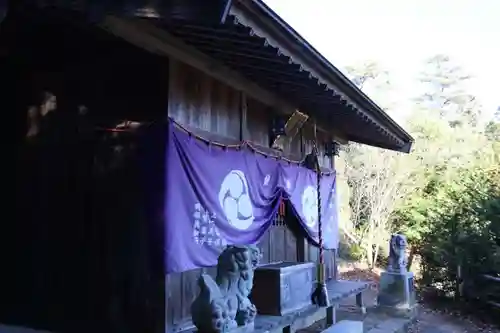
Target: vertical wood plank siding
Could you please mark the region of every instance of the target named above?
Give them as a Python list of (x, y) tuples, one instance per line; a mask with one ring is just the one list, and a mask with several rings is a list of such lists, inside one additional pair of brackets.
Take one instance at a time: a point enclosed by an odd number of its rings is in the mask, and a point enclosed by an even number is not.
[[(242, 93), (215, 79), (183, 63), (171, 59), (169, 75), (169, 116), (178, 122), (190, 128), (210, 132), (226, 138), (238, 140), (242, 137), (256, 144), (267, 147), (269, 143), (268, 129), (269, 119), (269, 111), (266, 105), (248, 97), (242, 99)], [(166, 278), (166, 312), (167, 328), (170, 331), (179, 329), (190, 322), (190, 305), (198, 293), (197, 280), (202, 271), (215, 276), (215, 268), (204, 268), (176, 274), (169, 274)], [(275, 223), (263, 237), (259, 244), (261, 250), (263, 254), (263, 262), (285, 261), (316, 261), (318, 256), (317, 249), (309, 243), (306, 239), (284, 223)], [(311, 128), (305, 128), (285, 148), (285, 153), (300, 156), (311, 151), (313, 132)], [(328, 263), (327, 268), (328, 277), (333, 277), (333, 258), (330, 252), (326, 257)], [(321, 160), (322, 166), (332, 168), (331, 159), (326, 157), (320, 144)], [(246, 103), (246, 116), (242, 109), (242, 101)], [(293, 225), (292, 215), (288, 214), (289, 223)], [(246, 121), (246, 126), (241, 126), (241, 121)], [(246, 133), (240, 133), (246, 129)]]

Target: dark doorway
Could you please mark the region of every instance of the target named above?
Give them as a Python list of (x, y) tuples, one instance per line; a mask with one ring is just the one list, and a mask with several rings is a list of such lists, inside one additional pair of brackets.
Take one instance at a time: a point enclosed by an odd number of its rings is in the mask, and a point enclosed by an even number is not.
[[(8, 89), (2, 108), (9, 121), (16, 124), (10, 134), (10, 143), (14, 135), (15, 203), (12, 207), (14, 220), (6, 229), (9, 250), (2, 273), (0, 322), (62, 332), (70, 332), (103, 330), (113, 332), (149, 331), (163, 315), (158, 315), (160, 299), (148, 299), (153, 294), (161, 295), (157, 281), (162, 272), (161, 256), (151, 241), (151, 200), (146, 201), (141, 175), (139, 136), (132, 134), (117, 137), (103, 130), (125, 120), (162, 123), (166, 116), (168, 89), (168, 60), (145, 52), (69, 13), (26, 11), (6, 18), (0, 30), (0, 60), (2, 85)], [(63, 140), (55, 140), (57, 149), (52, 147), (48, 156), (26, 144), (28, 107), (37, 103), (37, 97), (46, 90), (57, 97), (58, 128), (64, 128)], [(77, 120), (80, 109), (84, 106), (89, 131), (83, 141), (74, 132), (79, 130)], [(160, 157), (164, 148), (160, 142), (154, 149)], [(162, 171), (161, 162), (150, 169), (153, 173)], [(100, 163), (100, 171), (96, 173), (96, 163)], [(115, 154), (119, 147), (125, 154)]]

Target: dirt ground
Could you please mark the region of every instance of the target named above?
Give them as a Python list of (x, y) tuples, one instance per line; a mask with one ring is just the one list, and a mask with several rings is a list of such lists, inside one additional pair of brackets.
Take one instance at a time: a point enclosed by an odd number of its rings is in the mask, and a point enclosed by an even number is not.
[(474, 333), (485, 332), (500, 333), (500, 329), (496, 328), (491, 325), (485, 324), (477, 320), (472, 320), (468, 318), (462, 318), (440, 312), (426, 308), (423, 308), (420, 312), (416, 322), (410, 329), (410, 332), (415, 333)]

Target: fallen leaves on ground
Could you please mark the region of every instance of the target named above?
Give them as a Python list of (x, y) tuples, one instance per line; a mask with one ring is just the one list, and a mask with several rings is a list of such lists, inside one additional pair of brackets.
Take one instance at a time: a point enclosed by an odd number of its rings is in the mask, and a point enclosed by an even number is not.
[(408, 332), (413, 333), (495, 333), (500, 333), (500, 329), (491, 324), (488, 324), (477, 319), (478, 318), (464, 316), (455, 312), (450, 312), (445, 309), (432, 309), (424, 306), (419, 310), (419, 314), (417, 319), (409, 328)]
[(354, 268), (351, 270), (342, 272), (341, 271), (339, 275), (341, 279), (355, 281), (368, 281), (373, 282), (371, 286), (373, 290), (378, 290), (378, 287), (380, 279), (380, 274), (378, 270), (373, 270), (358, 268)]

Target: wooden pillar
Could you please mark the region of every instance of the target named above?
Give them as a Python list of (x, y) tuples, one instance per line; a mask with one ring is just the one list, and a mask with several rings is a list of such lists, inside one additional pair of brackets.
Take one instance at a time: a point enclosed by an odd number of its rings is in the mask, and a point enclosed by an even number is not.
[(241, 141), (249, 139), (248, 128), (248, 120), (247, 115), (248, 113), (247, 96), (245, 92), (240, 92), (240, 129), (239, 140)]
[[(308, 254), (308, 242), (305, 236), (302, 236), (297, 238), (296, 246), (297, 248), (297, 261), (300, 262), (304, 262), (309, 261)], [(305, 156), (304, 141), (304, 136), (303, 129), (302, 127), (299, 131), (300, 145), (300, 154), (302, 158)]]
[(169, 57), (168, 72), (168, 111), (168, 116), (171, 117), (175, 115), (177, 111), (177, 107), (176, 103), (178, 100), (177, 93), (177, 79), (179, 67), (179, 64), (177, 60), (170, 58)]
[[(177, 305), (175, 301), (172, 300), (172, 294), (171, 290), (179, 290), (181, 287), (180, 273), (174, 276), (171, 274), (165, 274), (165, 276), (162, 293), (163, 293), (163, 298), (162, 296), (164, 306), (163, 313), (164, 313), (163, 320), (163, 325), (159, 325), (160, 327), (159, 332), (168, 332), (172, 330), (172, 326), (174, 314), (172, 308)], [(168, 100), (167, 117), (175, 117), (178, 108), (177, 85), (177, 79), (179, 68), (179, 62), (175, 59), (169, 56), (168, 71), (168, 85), (167, 90)], [(162, 220), (163, 227), (166, 221)], [(161, 289), (161, 283), (158, 289)], [(181, 303), (179, 299), (177, 303)]]
[[(333, 273), (333, 278), (334, 280), (338, 280), (338, 265), (337, 261), (338, 253), (337, 249), (334, 249), (333, 252), (333, 266), (334, 264)], [(330, 158), (330, 167), (332, 170), (336, 170), (335, 167), (335, 155), (332, 155)], [(338, 195), (337, 190), (338, 192), (338, 184), (336, 184), (337, 188), (336, 192), (336, 196)], [(336, 197), (336, 203), (338, 206), (339, 202)], [(340, 207), (336, 207), (337, 211), (339, 208)], [(337, 183), (337, 178), (336, 181)]]

